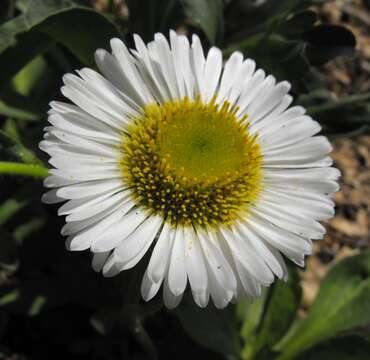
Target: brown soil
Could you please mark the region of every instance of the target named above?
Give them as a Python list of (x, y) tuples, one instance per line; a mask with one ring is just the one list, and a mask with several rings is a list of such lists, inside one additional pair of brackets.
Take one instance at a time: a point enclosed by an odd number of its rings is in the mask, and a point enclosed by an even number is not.
[[(342, 171), (341, 190), (335, 195), (336, 209), (336, 216), (326, 224), (328, 232), (324, 240), (316, 243), (314, 249), (314, 256), (307, 259), (307, 271), (302, 273), (302, 283), (304, 291), (303, 314), (312, 303), (320, 287), (320, 282), (332, 265), (344, 257), (352, 255), (370, 246), (370, 136), (365, 134), (354, 138), (343, 138), (333, 141), (334, 149), (332, 155), (336, 167)], [(349, 94), (369, 92), (370, 86), (370, 12), (361, 0), (355, 0), (351, 2), (339, 1), (326, 3), (319, 10), (320, 17), (326, 22), (344, 25), (351, 29), (357, 39), (357, 54), (355, 58), (339, 58), (325, 65), (321, 70), (329, 89), (335, 98), (340, 98)]]

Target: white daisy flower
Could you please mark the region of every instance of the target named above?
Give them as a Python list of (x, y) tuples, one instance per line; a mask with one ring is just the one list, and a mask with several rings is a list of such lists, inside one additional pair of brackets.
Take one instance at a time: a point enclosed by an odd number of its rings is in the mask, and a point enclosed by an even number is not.
[(154, 297), (163, 284), (164, 304), (170, 309), (178, 305), (189, 282), (195, 302), (203, 308), (212, 299), (216, 307), (223, 309), (230, 301), (245, 297), (253, 299), (260, 295), (262, 286), (270, 286), (275, 277), (286, 279), (287, 273), (282, 254), (300, 266), (304, 266), (304, 257), (312, 252), (311, 240), (322, 239), (326, 229), (318, 222), (334, 216), (334, 205), (331, 194), (338, 190), (339, 171), (331, 166), (333, 161), (328, 157), (331, 147), (325, 136), (313, 136), (321, 130), (319, 124), (311, 119), (299, 105), (291, 107), (290, 84), (286, 81), (277, 83), (274, 77), (257, 68), (254, 61), (235, 51), (223, 66), (222, 52), (214, 46), (205, 57), (199, 38), (195, 34), (190, 45), (187, 38), (171, 31), (169, 43), (163, 34), (156, 34), (154, 40), (146, 46), (138, 35), (134, 36), (136, 49), (129, 50), (120, 39), (111, 39), (112, 53), (100, 49), (96, 51), (96, 62), (103, 76), (88, 67), (64, 77), (63, 95), (73, 103), (52, 102), (48, 120), (52, 126), (47, 127), (40, 148), (50, 155), (51, 173), (44, 185), (52, 189), (43, 196), (45, 203), (65, 202), (57, 212), (67, 218), (61, 233), (67, 236), (67, 248), (74, 251), (90, 249), (93, 253), (92, 267), (109, 277), (134, 267), (151, 248), (151, 256), (142, 282), (141, 293), (146, 302)]

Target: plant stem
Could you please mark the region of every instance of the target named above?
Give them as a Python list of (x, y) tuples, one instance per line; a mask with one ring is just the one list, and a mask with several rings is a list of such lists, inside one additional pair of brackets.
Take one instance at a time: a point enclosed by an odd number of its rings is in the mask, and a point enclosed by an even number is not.
[(35, 177), (38, 178), (43, 178), (47, 176), (48, 174), (48, 169), (40, 165), (11, 162), (0, 162), (0, 174), (18, 175)]
[(311, 115), (315, 115), (319, 113), (325, 112), (337, 109), (341, 107), (350, 105), (356, 103), (365, 102), (369, 100), (370, 99), (370, 95), (368, 92), (367, 94), (363, 94), (348, 96), (347, 98), (340, 100), (337, 102), (330, 102), (320, 105), (308, 107), (307, 110)]

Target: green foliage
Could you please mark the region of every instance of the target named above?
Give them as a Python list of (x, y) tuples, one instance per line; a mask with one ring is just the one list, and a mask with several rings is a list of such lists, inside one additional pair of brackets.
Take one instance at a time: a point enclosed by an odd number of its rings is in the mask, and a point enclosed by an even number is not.
[(288, 40), (279, 34), (273, 34), (269, 35), (263, 34), (257, 34), (247, 38), (243, 41), (238, 43), (227, 50), (227, 53), (237, 50), (242, 51), (246, 57), (247, 56), (257, 60), (258, 65), (272, 73), (279, 79), (287, 79), (291, 81), (294, 81), (305, 75), (309, 70), (309, 65), (308, 60), (303, 56), (304, 46), (301, 42), (294, 40)]
[(298, 103), (306, 107), (308, 111), (314, 118), (318, 118), (326, 133), (331, 134), (343, 135), (352, 134), (354, 135), (365, 131), (369, 128), (370, 118), (369, 116), (370, 112), (370, 93), (356, 94), (348, 96), (342, 99), (337, 100), (333, 99), (329, 91), (323, 90), (322, 88), (314, 89), (308, 94), (302, 94), (298, 99)]
[[(243, 353), (243, 358), (247, 359), (258, 358), (257, 354), (266, 349), (272, 349), (274, 345), (283, 337), (297, 315), (297, 311), (301, 300), (301, 289), (299, 285), (299, 276), (295, 270), (291, 270), (289, 278), (287, 282), (279, 281), (272, 286), (266, 297), (265, 303), (263, 308), (263, 312), (258, 325), (253, 334), (241, 333), (246, 343)], [(248, 317), (248, 313), (245, 315)]]
[(293, 359), (297, 354), (319, 342), (335, 336), (340, 332), (370, 323), (370, 251), (367, 251), (362, 254), (345, 260), (333, 267), (321, 285), (319, 294), (315, 302), (311, 308), (308, 317), (290, 335), (288, 339), (283, 340), (276, 349), (282, 351), (279, 360)]
[(187, 301), (180, 305), (175, 311), (176, 314), (179, 318), (182, 325), (192, 339), (204, 346), (222, 354), (237, 356), (240, 352), (239, 338), (236, 325), (236, 321), (232, 306), (224, 310), (218, 310), (211, 303), (204, 309), (194, 306), (193, 302)]
[(139, 33), (145, 41), (151, 41), (155, 32), (161, 32), (165, 33), (169, 28), (175, 28), (180, 22), (183, 16), (181, 7), (179, 4), (178, 0), (128, 0), (129, 9), (131, 14), (128, 28), (131, 33)]
[[(117, 29), (108, 19), (88, 8), (81, 6), (70, 0), (29, 0), (24, 13), (5, 23), (0, 29), (0, 66), (9, 70), (0, 74), (0, 84), (4, 84), (35, 56), (46, 51), (54, 41), (58, 41), (71, 51), (80, 61), (89, 66), (93, 66), (93, 55), (95, 50), (100, 47), (107, 47), (110, 38), (120, 35)], [(99, 29), (93, 37), (91, 35), (92, 29)]]
[(26, 202), (21, 202), (16, 199), (12, 198), (10, 198), (1, 204), (0, 209), (0, 226), (6, 223), (6, 221), (12, 217), (16, 212), (23, 208), (26, 204)]
[(218, 43), (222, 38), (224, 29), (223, 18), (223, 4), (222, 0), (182, 0), (183, 5), (185, 9), (185, 13), (189, 20), (195, 25), (199, 26), (204, 32), (208, 38), (212, 43)]
[(339, 337), (333, 340), (325, 342), (319, 345), (314, 347), (309, 351), (303, 354), (296, 359), (298, 360), (327, 360), (331, 359), (340, 360), (366, 360), (369, 358), (370, 348), (370, 343), (361, 337), (357, 336), (347, 336), (345, 337)]

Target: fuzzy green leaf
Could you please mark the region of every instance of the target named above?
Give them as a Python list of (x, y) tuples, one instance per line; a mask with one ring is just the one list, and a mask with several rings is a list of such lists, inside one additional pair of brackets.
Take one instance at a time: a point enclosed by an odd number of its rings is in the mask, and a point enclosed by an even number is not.
[(223, 15), (223, 4), (222, 0), (181, 0), (185, 9), (185, 13), (190, 21), (201, 28), (207, 36), (211, 43), (219, 42), (223, 35), (224, 22)]
[(282, 360), (293, 359), (300, 353), (312, 346), (327, 339), (334, 337), (339, 333), (360, 326), (370, 323), (370, 250), (358, 255), (344, 260), (332, 268), (322, 283), (318, 296), (311, 308), (307, 318), (298, 326), (295, 332), (290, 334), (289, 338), (284, 340), (277, 345), (276, 350), (282, 351), (281, 356), (277, 359)]
[(82, 62), (89, 66), (93, 66), (93, 55), (95, 50), (100, 47), (107, 47), (111, 38), (115, 36), (119, 36), (119, 32), (110, 20), (89, 8), (78, 5), (70, 0), (30, 0), (24, 13), (0, 26), (0, 65), (2, 69), (0, 76), (0, 81), (2, 85), (8, 81), (26, 64), (35, 56), (47, 50), (55, 40), (61, 43), (67, 48)]
[(240, 351), (239, 339), (234, 314), (234, 310), (230, 307), (223, 310), (219, 310), (214, 307), (213, 304), (209, 304), (204, 310), (192, 303), (183, 302), (175, 311), (183, 327), (191, 338), (200, 344), (219, 353), (230, 355), (237, 355)]

